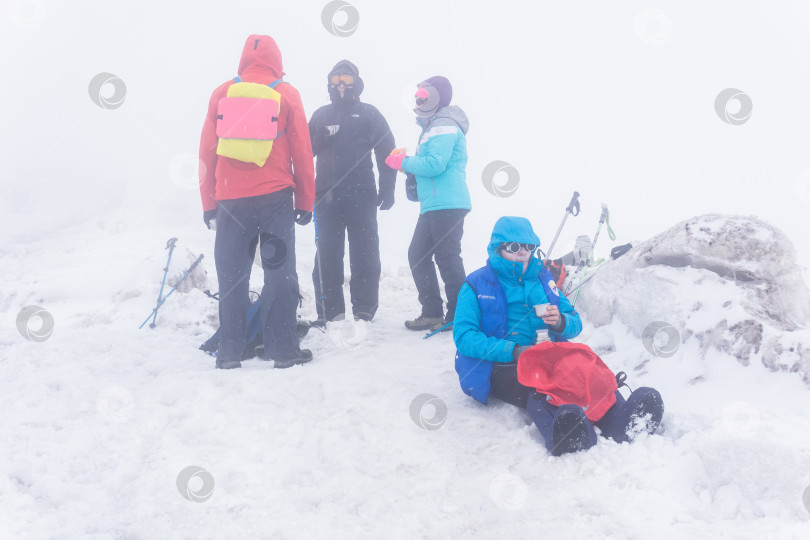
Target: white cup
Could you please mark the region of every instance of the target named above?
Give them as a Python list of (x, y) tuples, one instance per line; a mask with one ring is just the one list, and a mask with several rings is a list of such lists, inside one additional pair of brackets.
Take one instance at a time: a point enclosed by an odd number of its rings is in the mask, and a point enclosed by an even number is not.
[(533, 306), (535, 313), (538, 318), (542, 318), (546, 313), (547, 312), (547, 308), (552, 304), (548, 303), (544, 303), (542, 304), (538, 304)]

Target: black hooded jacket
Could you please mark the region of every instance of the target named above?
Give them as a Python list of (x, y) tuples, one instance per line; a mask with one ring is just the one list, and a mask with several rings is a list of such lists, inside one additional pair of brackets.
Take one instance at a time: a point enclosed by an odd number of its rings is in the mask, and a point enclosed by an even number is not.
[[(374, 106), (361, 102), (359, 96), (363, 89), (363, 83), (356, 66), (347, 60), (336, 63), (329, 76), (335, 73), (354, 74), (356, 81), (354, 88), (347, 88), (343, 99), (326, 81), (332, 103), (319, 108), (311, 117), (309, 125), (313, 154), (316, 158), (316, 189), (318, 201), (329, 196), (348, 194), (376, 201), (376, 189), (371, 157), (373, 149), (379, 174), (379, 193), (387, 197), (393, 197), (396, 175), (396, 171), (385, 164), (385, 160), (395, 145), (394, 138), (384, 117)], [(334, 135), (327, 135), (326, 126), (340, 126)]]

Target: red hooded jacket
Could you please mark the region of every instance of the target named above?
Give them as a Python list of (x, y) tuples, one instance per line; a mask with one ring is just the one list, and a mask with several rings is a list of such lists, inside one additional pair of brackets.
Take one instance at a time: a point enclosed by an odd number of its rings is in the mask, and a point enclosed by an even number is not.
[[(199, 181), (203, 211), (217, 209), (217, 201), (263, 195), (293, 186), (295, 209), (313, 211), (315, 189), (313, 158), (307, 121), (299, 93), (294, 87), (284, 81), (274, 88), (281, 94), (281, 112), (278, 124), (278, 131), (286, 130), (275, 140), (269, 157), (262, 167), (217, 155), (216, 117), (219, 100), (227, 95), (228, 88), (235, 83), (231, 80), (219, 86), (212, 94), (202, 132), (199, 155), (200, 159)], [(240, 61), (238, 72), (243, 81), (264, 84), (269, 84), (283, 77), (281, 54), (277, 45), (271, 37), (264, 35), (250, 35), (246, 42)]]

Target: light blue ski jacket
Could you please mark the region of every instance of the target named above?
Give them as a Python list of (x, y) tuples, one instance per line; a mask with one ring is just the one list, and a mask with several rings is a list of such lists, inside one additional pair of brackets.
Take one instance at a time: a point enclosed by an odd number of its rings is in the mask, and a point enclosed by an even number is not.
[(414, 174), (417, 182), (417, 192), (420, 203), (420, 214), (431, 211), (449, 209), (471, 209), (471, 201), (466, 182), (466, 173), (467, 155), (465, 135), (469, 127), (469, 122), (464, 112), (458, 106), (449, 106), (438, 110), (435, 115), (422, 121), (423, 128), (419, 141), (416, 155), (404, 159), (401, 166), (403, 171)]

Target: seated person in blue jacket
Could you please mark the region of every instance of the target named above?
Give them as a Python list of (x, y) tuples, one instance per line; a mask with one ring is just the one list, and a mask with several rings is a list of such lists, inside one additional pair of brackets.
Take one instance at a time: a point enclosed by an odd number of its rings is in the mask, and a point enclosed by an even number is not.
[[(463, 391), (486, 405), (490, 396), (526, 409), (543, 436), (547, 449), (555, 456), (587, 449), (596, 444), (596, 431), (580, 405), (566, 404), (557, 407), (548, 403), (546, 395), (520, 384), (517, 377), (517, 361), (520, 354), (534, 345), (538, 330), (547, 331), (552, 342), (566, 341), (577, 336), (583, 330), (580, 317), (565, 296), (559, 294), (551, 274), (532, 253), (540, 242), (527, 219), (519, 217), (502, 217), (496, 222), (488, 247), (489, 258), (486, 265), (468, 276), (459, 293), (453, 333), (457, 349), (456, 368)], [(641, 431), (652, 433), (659, 426), (663, 413), (663, 404), (660, 394), (652, 388), (637, 388), (627, 400), (616, 390), (616, 402), (595, 425), (601, 430), (602, 435), (620, 442), (628, 441)], [(533, 305), (550, 303), (543, 317), (536, 316)]]

